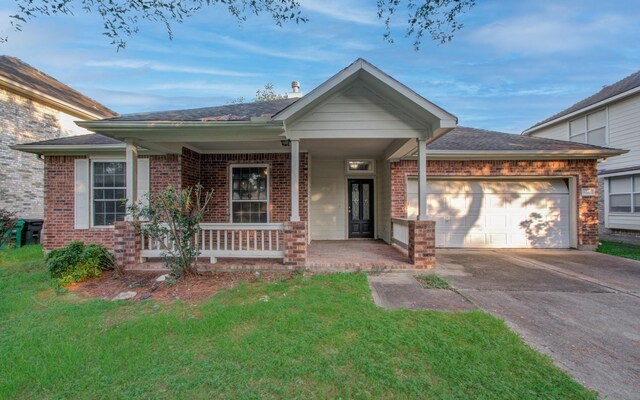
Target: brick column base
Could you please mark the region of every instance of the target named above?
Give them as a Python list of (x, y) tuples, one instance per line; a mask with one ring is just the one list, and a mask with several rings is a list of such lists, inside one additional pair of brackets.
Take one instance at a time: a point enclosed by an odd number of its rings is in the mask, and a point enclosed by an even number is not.
[(434, 268), (436, 264), (435, 253), (435, 221), (409, 221), (409, 238), (408, 251), (409, 257), (414, 266), (414, 268), (418, 270)]
[(283, 261), (284, 265), (296, 267), (305, 267), (307, 258), (307, 247), (308, 243), (307, 238), (307, 224), (304, 220), (297, 222), (284, 222), (284, 245), (285, 253)]
[(114, 244), (115, 263), (124, 270), (140, 263), (141, 240), (140, 235), (136, 233), (136, 229), (130, 222), (124, 221), (115, 221)]

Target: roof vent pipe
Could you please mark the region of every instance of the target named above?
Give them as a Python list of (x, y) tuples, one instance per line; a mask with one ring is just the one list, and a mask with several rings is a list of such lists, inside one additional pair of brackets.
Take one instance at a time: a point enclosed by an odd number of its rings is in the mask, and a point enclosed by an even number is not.
[(303, 96), (303, 95), (300, 91), (300, 84), (298, 81), (294, 81), (291, 83), (292, 91), (293, 92), (287, 93), (287, 98), (299, 98)]

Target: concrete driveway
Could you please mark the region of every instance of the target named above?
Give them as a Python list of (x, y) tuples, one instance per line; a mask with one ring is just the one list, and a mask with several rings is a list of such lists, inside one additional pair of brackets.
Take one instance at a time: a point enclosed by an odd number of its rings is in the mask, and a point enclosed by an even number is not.
[(437, 273), (443, 276), (464, 296), (478, 306), (503, 319), (533, 347), (553, 358), (556, 364), (567, 371), (577, 380), (600, 393), (603, 398), (620, 399), (640, 399), (640, 262), (597, 253), (564, 250), (441, 250), (437, 254)]

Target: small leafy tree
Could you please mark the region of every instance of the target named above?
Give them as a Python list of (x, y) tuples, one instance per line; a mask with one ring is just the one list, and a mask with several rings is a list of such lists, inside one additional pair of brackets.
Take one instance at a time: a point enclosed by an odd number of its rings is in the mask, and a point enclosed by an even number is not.
[(9, 245), (12, 239), (11, 235), (11, 231), (14, 227), (16, 222), (15, 214), (9, 211), (4, 209), (0, 209), (0, 248), (4, 247), (5, 245)]
[(129, 207), (129, 211), (133, 217), (135, 226), (144, 236), (156, 241), (160, 245), (165, 264), (176, 277), (197, 275), (197, 259), (199, 252), (200, 223), (207, 207), (213, 195), (213, 190), (203, 193), (203, 185), (197, 184), (196, 186), (178, 190), (171, 186), (167, 187), (161, 194), (148, 196), (148, 205), (136, 204)]
[(275, 92), (273, 82), (265, 84), (263, 89), (258, 89), (256, 92), (256, 96), (254, 100), (255, 102), (268, 101), (282, 99), (286, 98), (286, 95), (280, 95)]

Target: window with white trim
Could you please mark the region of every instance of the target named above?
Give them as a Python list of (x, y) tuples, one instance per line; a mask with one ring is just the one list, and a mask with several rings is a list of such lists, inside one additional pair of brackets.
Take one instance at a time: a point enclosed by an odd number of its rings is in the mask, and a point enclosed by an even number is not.
[(600, 146), (606, 146), (607, 142), (606, 133), (606, 110), (601, 110), (577, 119), (570, 121), (569, 128), (570, 141)]
[(632, 175), (609, 178), (609, 212), (634, 213), (640, 213), (640, 174)]
[(125, 219), (126, 211), (126, 162), (102, 161), (94, 161), (92, 164), (92, 199), (93, 221), (93, 226), (108, 226), (112, 225), (117, 221), (121, 221)]
[(264, 165), (253, 165), (249, 166), (232, 166), (231, 181), (231, 201), (232, 223), (268, 223), (268, 207), (269, 203), (268, 182), (268, 166)]

